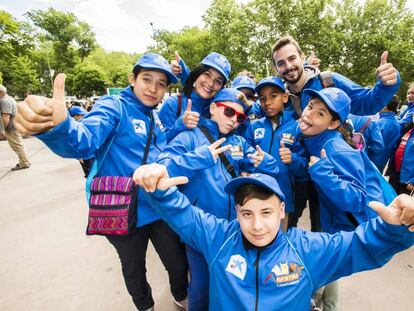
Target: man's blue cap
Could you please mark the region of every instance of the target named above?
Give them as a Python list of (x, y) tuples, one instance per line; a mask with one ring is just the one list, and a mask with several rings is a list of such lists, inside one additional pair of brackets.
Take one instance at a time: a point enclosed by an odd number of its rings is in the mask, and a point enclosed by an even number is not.
[(254, 184), (261, 187), (265, 188), (269, 190), (278, 196), (283, 203), (285, 201), (285, 197), (280, 188), (276, 180), (272, 177), (268, 175), (259, 173), (255, 173), (250, 175), (246, 177), (238, 177), (233, 179), (227, 183), (224, 189), (227, 194), (233, 195), (239, 188), (241, 186), (245, 184)]
[(151, 69), (158, 70), (164, 72), (167, 76), (170, 84), (171, 83), (177, 83), (177, 77), (173, 74), (169, 64), (166, 59), (162, 56), (158, 54), (154, 53), (147, 53), (138, 59), (134, 66), (134, 68), (139, 67), (146, 69)]
[(250, 78), (247, 76), (237, 76), (233, 81), (231, 85), (232, 88), (239, 90), (243, 88), (251, 89), (254, 93), (256, 85), (252, 78)]
[(229, 62), (226, 57), (216, 52), (213, 52), (209, 54), (200, 62), (203, 64), (212, 67), (221, 73), (224, 77), (226, 81), (228, 80), (231, 72), (231, 66)]
[(282, 91), (285, 93), (286, 92), (283, 81), (278, 77), (273, 76), (269, 76), (267, 77), (262, 79), (257, 85), (255, 89), (256, 93), (259, 94), (260, 90), (265, 86), (273, 86), (277, 87)]
[(244, 101), (239, 98), (245, 97), (243, 93), (235, 89), (231, 88), (224, 88), (218, 92), (215, 96), (213, 100), (213, 102), (225, 102), (225, 101), (237, 103), (243, 107), (245, 111), (248, 107)]
[(79, 106), (73, 106), (69, 109), (69, 113), (73, 118), (76, 115), (82, 115), (82, 116), (86, 114), (87, 112), (86, 110)]
[(317, 97), (321, 99), (331, 110), (338, 114), (339, 118), (342, 124), (346, 120), (350, 112), (350, 108), (351, 100), (347, 94), (339, 88), (332, 87), (328, 87), (318, 91), (313, 89), (304, 89), (303, 93), (311, 97)]

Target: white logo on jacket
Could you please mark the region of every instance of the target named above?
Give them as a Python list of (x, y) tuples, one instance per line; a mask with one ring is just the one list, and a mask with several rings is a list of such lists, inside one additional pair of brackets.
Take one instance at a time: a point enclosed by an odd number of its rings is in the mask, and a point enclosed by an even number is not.
[(143, 120), (133, 119), (132, 122), (134, 127), (135, 133), (139, 134), (143, 134), (145, 135), (147, 134), (146, 125), (145, 121)]
[(229, 261), (227, 266), (226, 271), (234, 275), (243, 281), (245, 276), (247, 268), (246, 260), (240, 255), (236, 254), (238, 255), (232, 255)]
[(254, 139), (262, 139), (264, 137), (265, 133), (265, 128), (258, 128), (254, 130)]

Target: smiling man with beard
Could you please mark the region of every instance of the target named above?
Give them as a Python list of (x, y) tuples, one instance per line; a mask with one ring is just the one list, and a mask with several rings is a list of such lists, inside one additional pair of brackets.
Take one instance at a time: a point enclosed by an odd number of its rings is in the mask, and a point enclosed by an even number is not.
[(310, 98), (302, 93), (302, 89), (309, 88), (320, 90), (328, 86), (334, 86), (343, 90), (352, 99), (351, 108), (351, 113), (357, 115), (371, 115), (377, 113), (390, 101), (400, 85), (400, 77), (398, 72), (392, 64), (387, 62), (388, 51), (382, 53), (380, 65), (376, 71), (376, 85), (372, 88), (366, 88), (359, 85), (339, 74), (334, 72), (321, 73), (318, 68), (309, 65), (305, 65), (305, 56), (296, 40), (289, 36), (280, 39), (275, 43), (272, 49), (272, 58), (277, 72), (281, 78), (285, 81), (287, 90), (290, 92), (290, 101), (299, 116)]

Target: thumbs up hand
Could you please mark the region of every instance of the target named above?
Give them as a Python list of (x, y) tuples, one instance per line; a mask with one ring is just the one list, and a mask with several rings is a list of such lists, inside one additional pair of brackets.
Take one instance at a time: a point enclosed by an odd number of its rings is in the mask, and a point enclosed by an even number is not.
[(290, 149), (286, 147), (283, 141), (281, 141), (280, 144), (279, 154), (281, 161), (285, 164), (290, 164), (292, 161), (292, 153)]
[(319, 68), (321, 64), (321, 60), (317, 57), (314, 51), (313, 50), (309, 56), (306, 61), (308, 64), (316, 67)]
[(40, 96), (30, 95), (22, 102), (18, 103), (18, 111), (14, 121), (14, 124), (17, 130), (22, 133), (28, 135), (36, 134), (45, 132), (63, 122), (67, 116), (67, 111), (64, 98), (65, 80), (65, 74), (58, 74), (55, 79), (53, 89), (53, 95), (51, 99)]
[(313, 166), (315, 164), (322, 159), (327, 157), (325, 149), (322, 149), (321, 152), (321, 158), (319, 158), (315, 156), (311, 156), (310, 159), (309, 164), (309, 168)]
[(182, 118), (182, 120), (185, 126), (189, 129), (196, 128), (198, 124), (200, 117), (198, 112), (191, 111), (192, 105), (191, 99), (188, 99), (188, 102), (186, 110), (183, 115)]
[(182, 68), (180, 64), (179, 63), (181, 59), (180, 55), (179, 55), (178, 51), (175, 51), (175, 59), (171, 61), (170, 66), (172, 71), (174, 75), (178, 75), (182, 73)]
[(398, 79), (397, 72), (396, 68), (390, 63), (387, 62), (388, 55), (388, 51), (384, 51), (381, 56), (380, 66), (377, 68), (376, 73), (377, 79), (381, 80), (382, 84), (384, 85), (388, 85), (390, 86), (396, 84)]

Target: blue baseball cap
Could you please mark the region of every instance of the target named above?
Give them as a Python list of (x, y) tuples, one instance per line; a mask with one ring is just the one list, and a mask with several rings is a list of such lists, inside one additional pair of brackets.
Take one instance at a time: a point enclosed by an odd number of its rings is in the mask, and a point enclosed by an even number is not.
[(273, 86), (277, 87), (285, 93), (286, 92), (284, 84), (282, 80), (278, 77), (273, 76), (269, 76), (267, 77), (262, 79), (257, 85), (255, 89), (256, 93), (259, 94), (260, 90), (265, 86), (270, 85), (268, 86)]
[(146, 69), (152, 69), (161, 71), (167, 75), (170, 84), (171, 83), (177, 83), (177, 77), (173, 74), (169, 64), (166, 59), (162, 56), (158, 54), (154, 53), (147, 53), (138, 59), (133, 68), (135, 70), (136, 67), (138, 67)]
[(331, 110), (338, 114), (339, 118), (342, 124), (346, 120), (350, 112), (350, 108), (351, 100), (347, 94), (339, 88), (332, 87), (328, 87), (318, 91), (313, 89), (304, 89), (303, 93), (311, 97), (317, 97), (321, 99)]
[(87, 112), (86, 110), (79, 106), (72, 106), (69, 110), (69, 112), (70, 116), (74, 117), (76, 115), (82, 115), (82, 116), (86, 114)]
[(238, 104), (242, 106), (245, 111), (248, 107), (244, 101), (239, 98), (245, 97), (244, 96), (244, 94), (240, 91), (233, 88), (224, 88), (218, 92), (215, 96), (213, 100), (213, 102), (225, 102), (225, 101), (238, 103)]
[(256, 85), (253, 79), (252, 79), (247, 76), (237, 76), (233, 81), (231, 85), (231, 87), (236, 89), (239, 90), (243, 88), (251, 89), (254, 93)]
[(259, 173), (256, 173), (246, 177), (238, 177), (233, 179), (227, 183), (224, 189), (227, 194), (233, 195), (237, 191), (239, 187), (245, 184), (254, 184), (261, 187), (265, 188), (271, 191), (276, 194), (283, 203), (285, 201), (285, 197), (280, 188), (276, 180), (272, 177), (268, 175)]
[(221, 73), (224, 77), (226, 81), (228, 80), (231, 72), (231, 66), (229, 62), (226, 57), (216, 52), (211, 52), (213, 53), (208, 54), (200, 63), (211, 67), (215, 69)]

